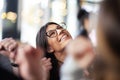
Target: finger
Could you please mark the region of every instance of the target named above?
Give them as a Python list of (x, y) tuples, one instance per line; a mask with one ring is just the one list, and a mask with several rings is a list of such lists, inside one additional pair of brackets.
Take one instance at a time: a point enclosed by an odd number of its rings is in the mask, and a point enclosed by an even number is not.
[(48, 58), (47, 61), (51, 61), (51, 58)]
[(47, 67), (52, 66), (52, 63), (47, 63), (42, 65), (44, 66), (42, 67)]
[(8, 42), (4, 43), (4, 48), (9, 51), (8, 47), (10, 47), (8, 46), (12, 44), (9, 40)]
[(14, 42), (8, 45), (8, 50), (10, 51), (14, 51), (17, 47), (18, 46), (17, 42)]
[(3, 39), (1, 42), (1, 50), (4, 46), (4, 50), (5, 49), (4, 45), (6, 44), (6, 39)]
[(40, 60), (43, 61), (47, 60), (47, 58), (45, 57)]
[(44, 61), (46, 62), (50, 62), (51, 60), (51, 58), (49, 58)]
[(1, 42), (0, 41), (0, 51), (2, 48)]
[(0, 54), (8, 57), (9, 57), (9, 52), (2, 50), (1, 49)]
[(51, 65), (51, 61), (45, 61), (44, 64), (49, 64), (50, 63)]
[(15, 61), (16, 51), (12, 51), (14, 52), (10, 52), (9, 56), (11, 60), (12, 59), (14, 61)]
[(52, 66), (47, 66), (46, 69), (48, 71), (52, 69)]
[(51, 63), (51, 59), (50, 58), (43, 60), (43, 62), (41, 63), (46, 64)]
[(6, 38), (1, 41), (1, 45), (6, 49), (4, 50), (8, 50), (7, 47), (10, 43), (10, 41), (13, 39), (10, 38)]
[(44, 62), (48, 63), (51, 63), (51, 58), (49, 58)]
[(17, 42), (14, 40), (10, 38), (10, 40), (9, 38), (4, 46), (6, 47), (8, 51), (12, 51), (16, 46), (17, 48)]
[(42, 64), (43, 67), (46, 68), (50, 66), (52, 67), (52, 63), (45, 63), (47, 64)]

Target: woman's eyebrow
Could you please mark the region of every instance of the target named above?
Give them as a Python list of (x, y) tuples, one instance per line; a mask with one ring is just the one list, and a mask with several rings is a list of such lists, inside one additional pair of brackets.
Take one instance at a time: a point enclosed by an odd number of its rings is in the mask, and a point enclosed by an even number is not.
[(62, 26), (58, 25), (56, 25), (55, 29), (51, 29), (46, 32), (48, 32), (52, 30), (54, 30)]
[(57, 24), (57, 28), (64, 28), (62, 26), (58, 25)]
[(59, 25), (57, 25), (57, 28), (61, 26)]

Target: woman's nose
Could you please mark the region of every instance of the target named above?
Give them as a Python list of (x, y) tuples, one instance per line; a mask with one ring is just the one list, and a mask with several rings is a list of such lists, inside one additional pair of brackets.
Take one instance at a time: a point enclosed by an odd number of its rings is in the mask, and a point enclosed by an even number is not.
[(57, 29), (57, 34), (60, 35), (62, 33), (64, 29)]

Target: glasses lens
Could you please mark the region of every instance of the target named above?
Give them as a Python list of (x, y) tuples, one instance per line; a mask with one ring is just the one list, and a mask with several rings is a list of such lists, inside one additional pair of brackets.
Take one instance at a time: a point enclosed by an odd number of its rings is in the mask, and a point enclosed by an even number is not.
[(50, 37), (55, 37), (57, 34), (56, 30), (49, 30), (51, 31), (47, 32), (47, 35)]
[(65, 29), (67, 29), (67, 27), (65, 23), (63, 22), (59, 24), (59, 25)]

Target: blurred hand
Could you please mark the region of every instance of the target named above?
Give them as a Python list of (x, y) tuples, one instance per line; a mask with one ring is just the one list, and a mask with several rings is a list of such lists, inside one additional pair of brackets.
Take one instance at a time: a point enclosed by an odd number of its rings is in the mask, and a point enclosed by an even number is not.
[(51, 59), (49, 57), (48, 59), (45, 57), (41, 59), (42, 66), (43, 70), (48, 72), (52, 67)]
[(17, 50), (16, 54), (17, 52), (15, 59), (15, 63), (19, 65), (19, 69), (20, 75), (24, 78), (22, 79), (29, 80), (42, 80), (42, 69), (41, 64), (42, 50), (40, 49), (36, 49), (31, 46), (28, 44), (20, 44), (17, 49)]
[(42, 74), (41, 60), (43, 53), (41, 49), (36, 49), (31, 46), (28, 44), (20, 43), (19, 45), (14, 39), (10, 38), (5, 38), (7, 39), (3, 39), (0, 43), (0, 54), (4, 55), (8, 57), (13, 60), (13, 62), (19, 65), (18, 70), (19, 68), (19, 73), (22, 78), (26, 80), (42, 80), (42, 76), (41, 72)]
[(16, 51), (16, 49), (18, 46), (17, 42), (13, 39), (11, 38), (7, 38), (3, 39), (0, 43), (0, 54), (4, 55), (10, 58), (10, 59), (14, 59)]
[(69, 56), (70, 54), (75, 60), (78, 64), (79, 67), (85, 69), (90, 65), (93, 60), (95, 56), (95, 54), (91, 43), (90, 40), (83, 37), (79, 37), (75, 39), (76, 40), (71, 41), (69, 45), (67, 46), (66, 50)]
[(45, 57), (41, 59), (42, 71), (43, 80), (49, 80), (49, 74), (51, 73), (49, 73), (52, 68), (52, 66), (51, 59), (49, 57), (48, 59)]

